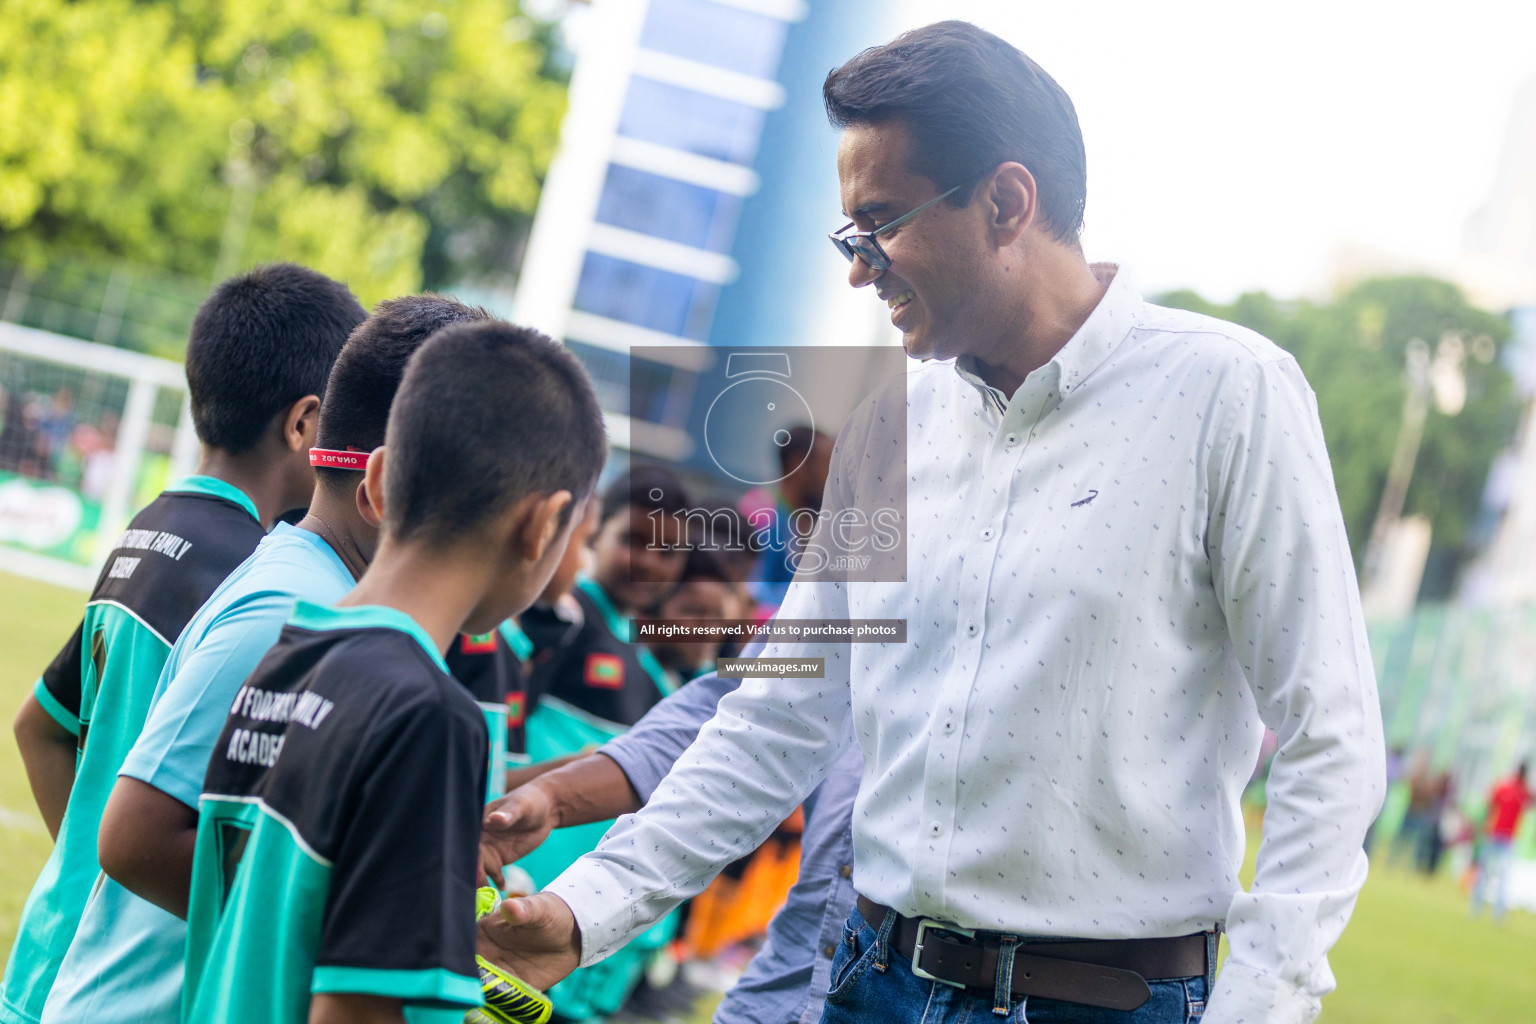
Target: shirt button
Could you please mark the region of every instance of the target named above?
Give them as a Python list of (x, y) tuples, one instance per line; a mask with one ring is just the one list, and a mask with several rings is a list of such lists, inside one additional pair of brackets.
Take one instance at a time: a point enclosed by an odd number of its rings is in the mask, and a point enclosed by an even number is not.
[(955, 725), (953, 721), (945, 721), (942, 726), (943, 730), (946, 734), (954, 732)]
[(930, 823), (929, 830), (931, 835), (938, 836), (942, 834), (943, 826), (939, 822)]
[(851, 877), (852, 870), (851, 865), (844, 865), (840, 867), (839, 872), (840, 877), (847, 879)]
[(830, 944), (825, 946), (823, 951), (825, 956), (830, 959), (835, 956), (836, 949), (835, 945)]
[(993, 538), (994, 534), (994, 530), (991, 528), (987, 528), (983, 530), (981, 535), (984, 540), (989, 540)]
[(979, 631), (979, 626), (973, 622), (966, 625), (966, 632), (968, 636), (975, 637)]
[(1020, 438), (1017, 433), (1009, 432), (1011, 433), (1006, 434), (1004, 439), (1006, 447), (1015, 447), (1019, 442)]

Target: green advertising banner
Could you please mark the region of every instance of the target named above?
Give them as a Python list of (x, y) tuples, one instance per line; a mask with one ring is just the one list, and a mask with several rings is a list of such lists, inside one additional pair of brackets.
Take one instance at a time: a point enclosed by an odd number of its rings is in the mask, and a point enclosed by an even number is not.
[(101, 505), (82, 496), (78, 491), (58, 484), (0, 471), (0, 545), (51, 557), (88, 567), (94, 564), (97, 530), (101, 513)]

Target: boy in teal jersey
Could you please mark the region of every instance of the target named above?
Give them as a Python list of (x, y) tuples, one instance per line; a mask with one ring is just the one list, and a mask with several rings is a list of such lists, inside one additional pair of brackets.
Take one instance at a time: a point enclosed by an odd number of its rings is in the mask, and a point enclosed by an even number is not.
[(35, 796), (56, 844), (25, 905), (0, 991), (0, 1024), (36, 1024), (97, 875), (97, 835), (101, 814), (119, 768), (141, 729), (165, 659), (184, 626), (229, 572), (249, 555), (278, 516), (307, 504), (312, 483), (307, 463), (328, 372), (348, 334), (366, 314), (343, 284), (292, 264), (273, 264), (222, 283), (199, 308), (188, 342), (186, 364), (194, 425), (203, 447), (197, 474), (172, 486), (134, 517), (109, 554), (75, 634), (40, 679), (16, 719), (16, 736)]
[(441, 655), (461, 632), (485, 633), (530, 603), (549, 579), (599, 470), (605, 449), (601, 414), (588, 381), (573, 356), (541, 334), (495, 322), (452, 326), (436, 335), (412, 358), (390, 416), (386, 446), (369, 458), (364, 485), (370, 503), (384, 513), (376, 556), (354, 590), (333, 610), (300, 603), (279, 639), (238, 692), (209, 766), (202, 793), (189, 906), (184, 1020), (240, 1024), (455, 1020), (482, 1001), (475, 920), (479, 838), (486, 780), (487, 730), (475, 702), (448, 674)]
[(438, 296), (423, 295), (385, 301), (352, 333), (330, 374), (311, 460), (314, 491), (307, 516), (295, 527), (280, 523), (251, 557), (229, 576), (181, 634), (163, 671), (145, 729), (125, 761), (102, 820), (99, 850), (106, 876), (92, 893), (43, 1011), (43, 1022), (111, 1020), (128, 1024), (174, 1024), (179, 1019), (187, 894), (203, 776), (237, 690), (278, 636), (297, 599), (328, 606), (349, 593), (376, 548), (379, 519), (361, 486), (363, 473), (334, 466), (337, 461), (366, 462), (367, 453), (383, 443), (388, 412), (409, 358), (433, 332), (449, 324), (489, 319), (487, 313)]

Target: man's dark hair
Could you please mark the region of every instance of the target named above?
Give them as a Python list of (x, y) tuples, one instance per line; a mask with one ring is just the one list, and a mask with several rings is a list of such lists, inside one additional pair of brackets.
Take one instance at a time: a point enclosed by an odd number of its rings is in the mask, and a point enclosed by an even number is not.
[[(435, 332), (455, 323), (491, 320), (489, 312), (440, 295), (424, 294), (401, 297), (381, 302), (361, 325), (356, 328), (341, 351), (330, 374), (319, 422), (317, 444), (322, 449), (371, 451), (384, 443), (389, 411), (411, 355)], [(319, 468), (316, 475), (328, 486), (351, 490), (362, 477), (354, 470)]]
[(561, 518), (568, 523), (573, 506), (591, 494), (607, 453), (602, 414), (586, 372), (570, 352), (538, 331), (497, 321), (456, 323), (437, 332), (412, 356), (390, 412), (386, 434), (385, 517), (391, 531), (398, 540), (421, 535), (448, 543), (486, 524), (529, 495), (568, 490), (575, 500)]
[(933, 181), (940, 192), (955, 186), (966, 186), (947, 202), (961, 208), (970, 201), (970, 188), (997, 166), (1007, 161), (1023, 164), (1036, 179), (1041, 215), (1054, 237), (1073, 244), (1082, 226), (1086, 194), (1086, 155), (1079, 125), (1069, 96), (1045, 71), (1008, 42), (971, 24), (953, 19), (906, 32), (884, 45), (867, 49), (828, 74), (822, 91), (829, 121), (837, 128), (899, 120), (910, 131), (909, 169)]
[(221, 282), (201, 305), (193, 321), (185, 358), (193, 421), (198, 438), (207, 445), (236, 455), (254, 448), (276, 413), (309, 394), (324, 398), (328, 374), (348, 335), (368, 315), (345, 285), (310, 269), (289, 263), (272, 263)]
[(668, 516), (685, 514), (691, 507), (692, 503), (682, 479), (672, 470), (656, 463), (643, 463), (634, 465), (612, 481), (602, 494), (600, 523), (604, 524), (627, 507), (635, 506), (647, 512), (658, 511)]

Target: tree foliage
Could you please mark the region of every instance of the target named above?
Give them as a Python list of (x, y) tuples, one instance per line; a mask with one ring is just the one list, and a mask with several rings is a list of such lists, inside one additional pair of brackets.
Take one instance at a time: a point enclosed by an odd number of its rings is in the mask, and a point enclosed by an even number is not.
[(306, 263), (349, 282), (365, 301), (463, 278), (503, 278), (511, 272), (557, 137), (565, 102), (565, 85), (549, 66), (549, 30), (522, 16), (513, 0), (74, 0), (0, 0), (0, 243), (7, 257), (37, 267), (67, 251), (111, 256), (210, 279), (217, 273), (276, 258)]
[(1348, 533), (1358, 561), (1363, 556), (1399, 433), (1407, 388), (1406, 355), (1410, 340), (1418, 337), (1434, 348), (1453, 336), (1466, 354), (1461, 366), (1466, 384), (1465, 406), (1451, 416), (1432, 403), (1406, 501), (1404, 514), (1428, 516), (1435, 545), (1444, 549), (1461, 549), (1479, 508), (1490, 464), (1517, 431), (1522, 405), (1511, 378), (1496, 356), (1511, 332), (1506, 319), (1471, 306), (1455, 285), (1426, 276), (1367, 280), (1328, 302), (1280, 301), (1262, 292), (1245, 294), (1229, 305), (1214, 304), (1187, 290), (1160, 296), (1160, 303), (1205, 313), (1241, 324), (1268, 337), (1295, 355), (1315, 392)]

